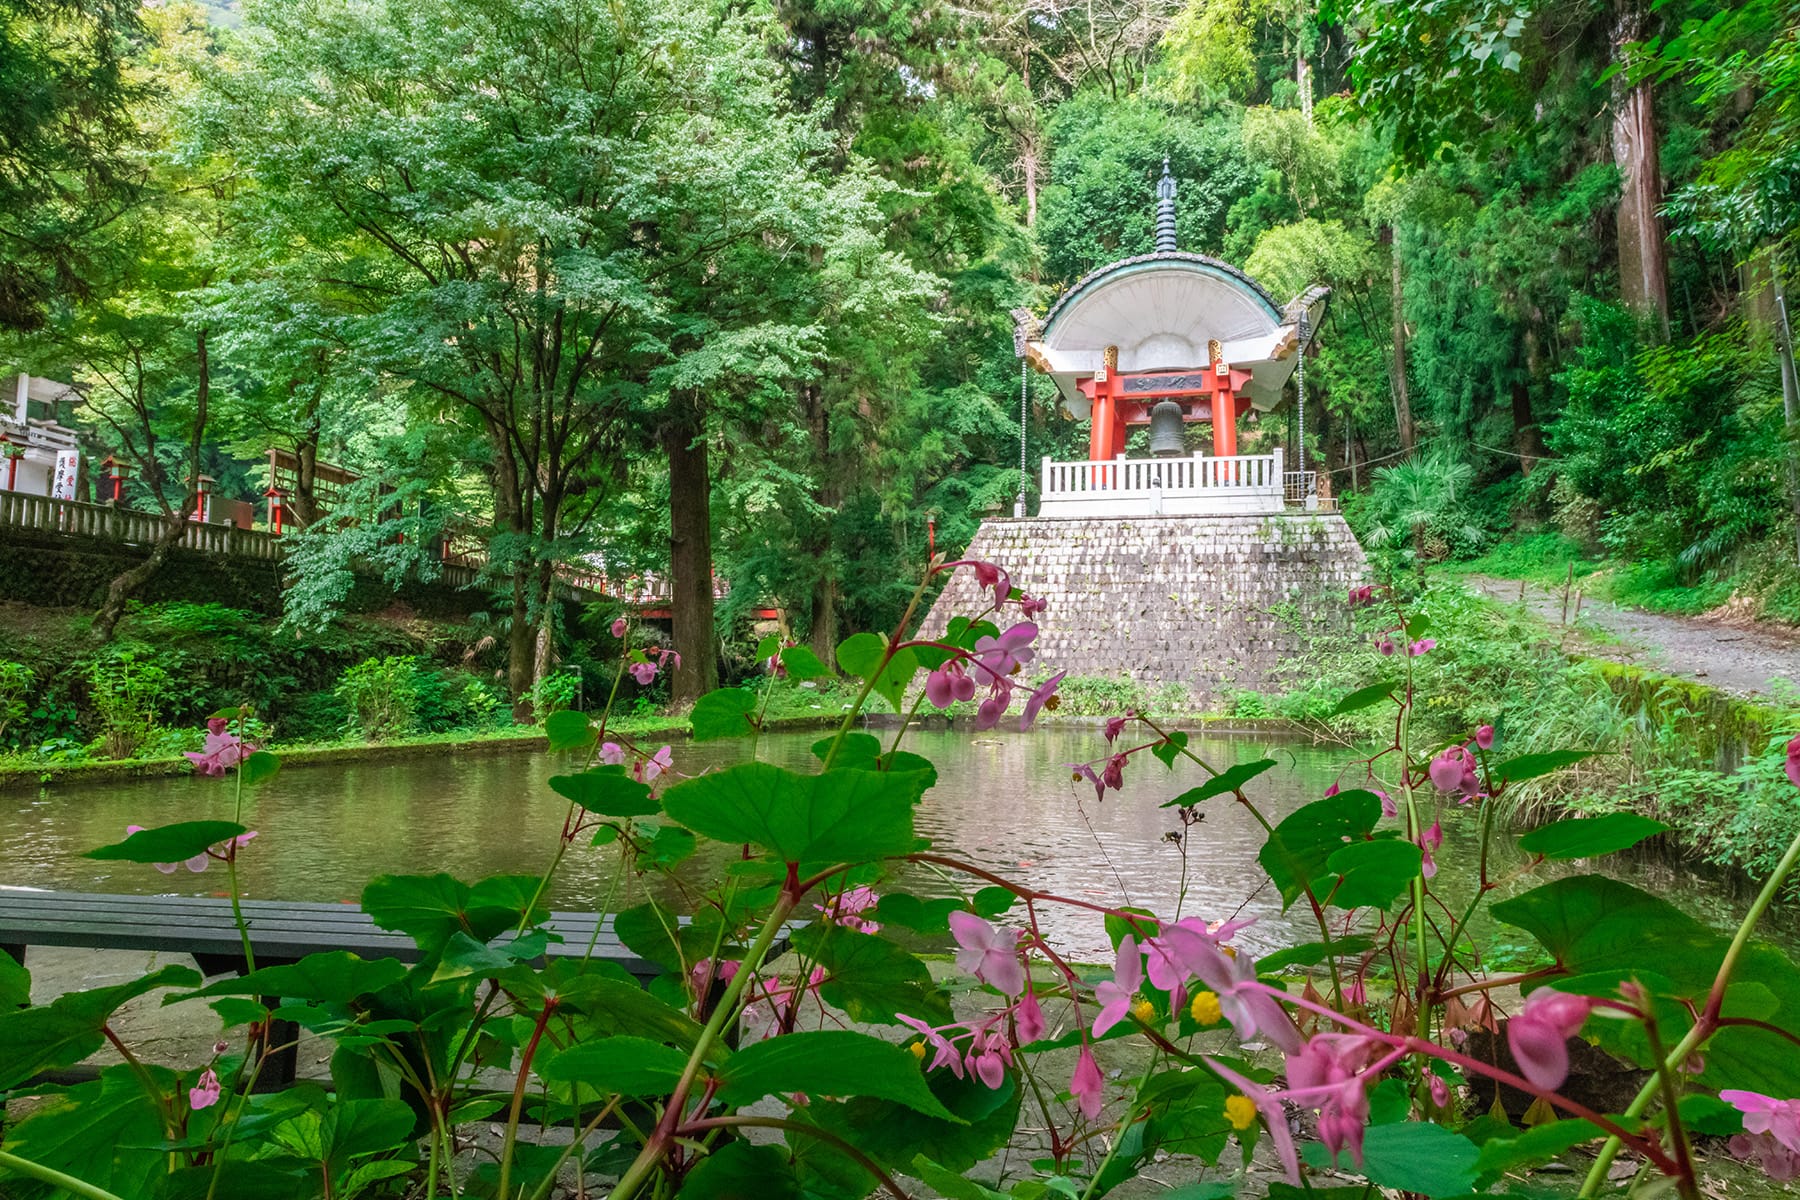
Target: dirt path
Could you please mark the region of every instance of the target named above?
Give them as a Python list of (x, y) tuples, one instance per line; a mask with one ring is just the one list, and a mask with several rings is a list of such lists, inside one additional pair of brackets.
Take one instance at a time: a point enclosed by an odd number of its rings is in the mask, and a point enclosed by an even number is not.
[[(1705, 619), (1655, 614), (1584, 599), (1575, 632), (1586, 654), (1693, 680), (1744, 696), (1779, 697), (1800, 685), (1800, 634), (1768, 626), (1741, 626)], [(1525, 601), (1531, 610), (1553, 625), (1561, 622), (1563, 605), (1561, 588), (1526, 584)], [(1520, 581), (1468, 575), (1464, 581), (1480, 592), (1508, 604), (1517, 604), (1520, 596)]]

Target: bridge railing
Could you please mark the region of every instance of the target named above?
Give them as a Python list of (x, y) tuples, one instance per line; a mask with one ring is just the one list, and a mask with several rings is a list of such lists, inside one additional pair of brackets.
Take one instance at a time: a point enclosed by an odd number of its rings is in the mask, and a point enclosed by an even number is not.
[[(0, 527), (141, 545), (154, 543), (166, 529), (163, 516), (109, 505), (97, 505), (13, 491), (0, 491)], [(241, 529), (232, 525), (189, 522), (178, 544), (184, 548), (205, 553), (273, 561), (282, 557), (279, 539), (263, 531)]]
[(1122, 456), (1112, 461), (1055, 462), (1047, 457), (1042, 461), (1040, 517), (1255, 515), (1282, 511), (1287, 501), (1282, 449), (1267, 455), (1216, 456), (1198, 455), (1179, 458), (1129, 459)]

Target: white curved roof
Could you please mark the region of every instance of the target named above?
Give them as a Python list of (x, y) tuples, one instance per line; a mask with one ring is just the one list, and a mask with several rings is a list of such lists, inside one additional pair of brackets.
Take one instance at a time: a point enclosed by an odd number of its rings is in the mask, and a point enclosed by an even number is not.
[(1170, 252), (1125, 259), (1098, 270), (1076, 283), (1048, 312), (1040, 332), (1028, 342), (1033, 359), (1055, 379), (1072, 413), (1085, 418), (1089, 403), (1073, 384), (1101, 369), (1107, 346), (1118, 346), (1120, 372), (1191, 369), (1210, 362), (1209, 341), (1219, 340), (1227, 362), (1254, 375), (1245, 393), (1260, 410), (1274, 405), (1293, 366), (1299, 313), (1291, 304), (1286, 312), (1253, 280), (1229, 264), (1201, 255)]

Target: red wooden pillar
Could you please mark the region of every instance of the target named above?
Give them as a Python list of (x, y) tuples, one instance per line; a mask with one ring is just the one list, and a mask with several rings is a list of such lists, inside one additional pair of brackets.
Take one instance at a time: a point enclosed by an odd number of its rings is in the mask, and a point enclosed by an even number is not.
[(1121, 397), (1121, 381), (1118, 374), (1118, 347), (1108, 346), (1104, 353), (1104, 378), (1096, 377), (1090, 427), (1090, 462), (1110, 462), (1125, 449), (1126, 430), (1119, 402)]
[(1222, 457), (1234, 456), (1238, 453), (1236, 429), (1237, 405), (1231, 369), (1223, 357), (1221, 343), (1215, 339), (1209, 343), (1213, 387), (1211, 401), (1214, 448), (1214, 455)]

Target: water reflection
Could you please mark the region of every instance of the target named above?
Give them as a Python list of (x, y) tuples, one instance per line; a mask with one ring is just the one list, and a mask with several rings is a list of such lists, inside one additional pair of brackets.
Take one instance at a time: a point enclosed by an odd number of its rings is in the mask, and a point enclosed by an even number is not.
[[(1180, 850), (1164, 836), (1180, 826), (1172, 811), (1158, 806), (1200, 781), (1197, 769), (1167, 770), (1146, 755), (1132, 759), (1125, 792), (1096, 803), (1091, 785), (1074, 782), (1065, 764), (1105, 753), (1096, 729), (1048, 729), (1028, 734), (932, 732), (910, 734), (909, 745), (937, 763), (941, 780), (921, 805), (917, 827), (943, 851), (1037, 888), (1089, 901), (1220, 919), (1243, 914), (1259, 920), (1241, 939), (1261, 950), (1317, 936), (1304, 905), (1286, 912), (1254, 861), (1264, 835), (1249, 814), (1227, 799), (1211, 800), (1190, 839), (1185, 884)], [(569, 765), (543, 754), (459, 755), (447, 752), (422, 759), (289, 769), (248, 800), (244, 822), (261, 833), (239, 864), (245, 892), (255, 898), (353, 902), (374, 874), (443, 871), (468, 879), (499, 872), (540, 873), (553, 853), (565, 806), (544, 781)], [(0, 885), (148, 894), (219, 894), (224, 873), (162, 875), (147, 867), (83, 859), (81, 851), (122, 838), (126, 825), (231, 817), (232, 782), (182, 778), (137, 780), (0, 797), (12, 817), (0, 831)], [(1270, 756), (1280, 764), (1252, 786), (1272, 821), (1321, 796), (1344, 752), (1236, 737), (1195, 740), (1194, 748), (1217, 767)], [(1613, 858), (1604, 869), (1718, 926), (1734, 923), (1749, 898), (1674, 865)], [(565, 861), (551, 898), (557, 908), (591, 908), (607, 894), (616, 861), (611, 850), (579, 846)], [(1438, 883), (1465, 897), (1474, 884), (1475, 822), (1471, 811), (1450, 809)], [(1100, 958), (1106, 945), (1098, 916), (1053, 906), (1043, 912), (1044, 932), (1078, 956)], [(676, 768), (687, 774), (732, 761), (742, 748), (715, 743), (676, 747)], [(765, 738), (762, 757), (795, 768), (811, 764), (812, 733)], [(922, 894), (949, 894), (953, 882), (915, 868), (894, 884)], [(1493, 866), (1498, 877), (1520, 865), (1504, 851)], [(1542, 869), (1505, 890), (1519, 891), (1547, 877)], [(717, 858), (692, 865), (694, 883)], [(1559, 870), (1594, 871), (1594, 863), (1575, 863)], [(1792, 927), (1777, 931), (1787, 945), (1795, 944)]]

